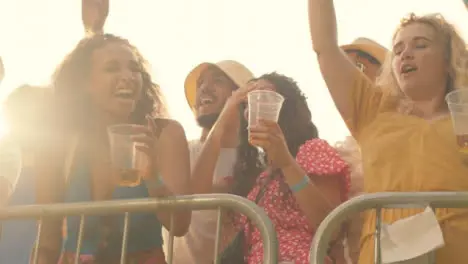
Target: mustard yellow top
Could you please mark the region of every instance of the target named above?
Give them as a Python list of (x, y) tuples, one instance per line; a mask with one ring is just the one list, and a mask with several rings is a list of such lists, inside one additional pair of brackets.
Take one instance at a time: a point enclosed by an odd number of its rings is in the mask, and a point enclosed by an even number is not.
[[(468, 191), (468, 166), (463, 164), (458, 149), (450, 117), (445, 118), (430, 122), (414, 116), (399, 114), (396, 109), (397, 102), (387, 89), (378, 88), (365, 76), (357, 71), (355, 81), (352, 88), (352, 103), (353, 111), (347, 123), (353, 135), (360, 144), (362, 153), (364, 180), (364, 189), (366, 193), (385, 192), (447, 191)], [(437, 209), (436, 213), (442, 228), (446, 245), (441, 249), (437, 251), (437, 264), (468, 264), (468, 209)], [(365, 213), (359, 264), (374, 264), (374, 254), (375, 210)], [(382, 218), (384, 223), (391, 223), (399, 219), (421, 212), (421, 209), (387, 209), (382, 211)]]

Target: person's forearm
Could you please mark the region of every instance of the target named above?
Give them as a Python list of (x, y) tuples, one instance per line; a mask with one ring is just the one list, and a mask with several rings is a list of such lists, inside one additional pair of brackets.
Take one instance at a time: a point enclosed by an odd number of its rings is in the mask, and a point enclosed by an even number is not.
[(310, 31), (314, 50), (318, 53), (324, 52), (327, 48), (338, 46), (337, 33), (337, 28), (336, 17), (334, 7), (333, 0), (308, 0), (308, 8)]
[(192, 188), (194, 194), (204, 194), (213, 192), (213, 177), (217, 162), (220, 154), (221, 146), (221, 136), (222, 134), (215, 125), (210, 133), (204, 143), (200, 154), (195, 162), (192, 172), (191, 178)]
[[(312, 228), (317, 228), (320, 223), (326, 216), (334, 207), (327, 198), (311, 180), (310, 182), (301, 189), (294, 192), (295, 197), (301, 209), (304, 213), (309, 223)], [(287, 167), (282, 169), (286, 181), (289, 186), (294, 186), (300, 183), (304, 180), (304, 177), (309, 177), (303, 169), (295, 162)]]

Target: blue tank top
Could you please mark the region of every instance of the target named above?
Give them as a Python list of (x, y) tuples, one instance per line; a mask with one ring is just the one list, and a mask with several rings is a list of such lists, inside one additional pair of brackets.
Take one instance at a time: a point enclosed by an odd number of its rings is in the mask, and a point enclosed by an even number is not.
[[(25, 264), (29, 264), (30, 260), (30, 254), (35, 243), (37, 232), (37, 224), (35, 220), (8, 220), (1, 222), (1, 228), (2, 230), (0, 240), (0, 263)], [(36, 200), (35, 186), (35, 178), (30, 168), (23, 168), (17, 181), (16, 186), (10, 198), (8, 206), (29, 205), (34, 204)]]
[[(134, 213), (130, 214), (129, 221), (127, 251), (129, 253), (162, 247), (163, 243), (162, 234), (162, 226), (154, 213), (148, 213)], [(65, 202), (92, 202), (90, 165), (81, 157), (84, 155), (76, 155), (75, 162), (74, 171), (71, 172), (65, 198)], [(94, 255), (97, 251), (102, 238), (103, 227), (102, 223), (103, 217), (99, 216), (86, 216), (83, 237), (80, 253)], [(78, 233), (80, 220), (80, 216), (71, 216), (67, 218), (67, 235), (64, 241), (64, 250), (68, 252), (76, 252)], [(148, 191), (144, 181), (139, 186), (133, 187), (116, 187), (112, 195), (112, 199), (126, 199), (145, 198), (149, 197)], [(124, 216), (123, 215), (111, 215), (112, 223), (110, 231), (111, 239), (108, 243), (108, 248), (112, 250), (120, 251)]]

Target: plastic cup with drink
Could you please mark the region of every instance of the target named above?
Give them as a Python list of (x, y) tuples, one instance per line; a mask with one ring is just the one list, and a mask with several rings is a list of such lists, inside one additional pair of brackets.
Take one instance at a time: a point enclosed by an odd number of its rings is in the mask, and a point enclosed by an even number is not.
[(134, 136), (141, 136), (142, 134), (135, 129), (139, 125), (125, 124), (108, 126), (108, 132), (110, 143), (110, 153), (112, 170), (120, 186), (133, 187), (140, 185), (143, 176), (147, 171), (148, 159), (144, 153), (136, 148), (140, 144), (134, 140)]
[(459, 151), (462, 155), (464, 160), (468, 162), (468, 89), (463, 88), (455, 90), (446, 95), (446, 101), (451, 115), (453, 126), (454, 131), (459, 149)]
[(248, 95), (248, 128), (254, 127), (259, 124), (259, 120), (268, 120), (278, 122), (280, 112), (284, 101), (284, 97), (278, 93), (270, 90), (253, 90)]

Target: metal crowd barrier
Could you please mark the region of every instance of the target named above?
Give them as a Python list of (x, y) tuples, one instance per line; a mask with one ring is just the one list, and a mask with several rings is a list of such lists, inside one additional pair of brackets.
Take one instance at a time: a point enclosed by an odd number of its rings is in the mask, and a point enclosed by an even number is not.
[[(381, 263), (380, 240), (380, 226), (381, 222), (380, 213), (382, 209), (389, 208), (424, 208), (428, 206), (435, 208), (464, 208), (468, 207), (468, 192), (394, 192), (392, 193), (381, 193), (361, 195), (350, 200), (340, 205), (329, 214), (320, 225), (317, 230), (314, 237), (314, 241), (311, 248), (309, 256), (309, 260), (311, 264), (324, 264), (329, 242), (334, 232), (347, 220), (349, 216), (370, 209), (375, 209), (377, 212), (375, 240), (376, 246), (376, 259), (375, 263)], [(433, 257), (429, 261), (434, 261)]]
[[(126, 249), (128, 233), (129, 215), (130, 212), (135, 212), (178, 209), (197, 210), (210, 210), (217, 209), (218, 213), (218, 222), (217, 226), (215, 251), (214, 256), (214, 263), (218, 263), (218, 254), (220, 243), (221, 231), (222, 209), (230, 209), (242, 214), (249, 218), (253, 224), (257, 226), (262, 237), (264, 249), (263, 263), (270, 264), (277, 264), (278, 247), (276, 233), (274, 227), (264, 211), (254, 203), (244, 198), (238, 196), (226, 194), (208, 194), (204, 195), (181, 196), (168, 198), (154, 199), (142, 199), (120, 200), (86, 203), (75, 203), (5, 207), (0, 210), (0, 220), (8, 220), (30, 218), (39, 218), (38, 231), (36, 240), (39, 241), (41, 234), (41, 221), (42, 217), (53, 216), (64, 216), (77, 215), (81, 216), (77, 246), (77, 256), (74, 263), (79, 264), (78, 256), (81, 248), (84, 221), (85, 219), (84, 215), (121, 214), (125, 212), (124, 221), (121, 258), (119, 263), (124, 264), (126, 260)], [(173, 236), (170, 231), (168, 264), (172, 264), (172, 253)], [(33, 263), (37, 264), (37, 259), (38, 251), (37, 246), (33, 251)], [(173, 222), (173, 217), (171, 220), (171, 227)]]

